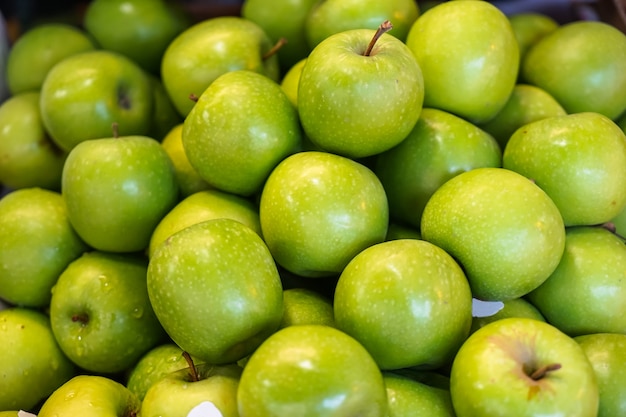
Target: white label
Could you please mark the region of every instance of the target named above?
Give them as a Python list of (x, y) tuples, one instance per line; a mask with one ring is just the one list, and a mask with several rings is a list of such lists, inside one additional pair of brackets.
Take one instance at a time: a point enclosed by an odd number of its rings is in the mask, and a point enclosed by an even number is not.
[(499, 301), (484, 301), (473, 298), (472, 301), (472, 313), (473, 317), (488, 317), (494, 315), (501, 310), (504, 306), (503, 302)]
[(19, 411), (18, 412), (18, 417), (38, 417), (34, 414), (31, 414), (31, 413), (21, 410)]
[(187, 415), (187, 417), (223, 417), (223, 415), (220, 411), (212, 402), (208, 401), (204, 401), (199, 404), (192, 409)]

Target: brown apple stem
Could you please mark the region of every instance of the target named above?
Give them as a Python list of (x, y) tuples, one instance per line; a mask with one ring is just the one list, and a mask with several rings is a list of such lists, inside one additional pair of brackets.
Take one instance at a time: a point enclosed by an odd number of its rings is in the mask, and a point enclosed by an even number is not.
[(280, 38), (273, 46), (270, 50), (269, 50), (262, 56), (262, 60), (264, 61), (275, 55), (287, 42), (287, 38)]
[(117, 122), (113, 122), (111, 128), (112, 126), (112, 132), (113, 138), (118, 138), (119, 136), (119, 126)]
[(544, 366), (537, 369), (529, 375), (530, 378), (536, 381), (542, 379), (549, 372), (555, 371), (561, 368), (563, 366), (562, 365), (558, 363), (553, 363), (555, 364), (549, 364)]
[(194, 102), (197, 102), (199, 98), (199, 97), (194, 94), (195, 93), (190, 93), (192, 94), (189, 94), (189, 99)]
[(72, 322), (80, 322), (83, 326), (87, 324), (89, 320), (89, 318), (86, 314), (82, 313), (73, 314), (71, 318)]
[(370, 56), (373, 49), (376, 43), (381, 36), (385, 33), (391, 30), (393, 27), (392, 23), (388, 20), (385, 20), (378, 28), (370, 42), (366, 50), (363, 55), (366, 56)]
[(623, 236), (617, 232), (616, 225), (612, 222), (607, 222), (605, 223), (599, 225), (599, 226), (607, 230), (623, 241), (626, 241), (626, 237)]
[(192, 382), (198, 382), (199, 380), (197, 369), (190, 354), (185, 351), (184, 350), (182, 354), (189, 366), (190, 372), (190, 374)]

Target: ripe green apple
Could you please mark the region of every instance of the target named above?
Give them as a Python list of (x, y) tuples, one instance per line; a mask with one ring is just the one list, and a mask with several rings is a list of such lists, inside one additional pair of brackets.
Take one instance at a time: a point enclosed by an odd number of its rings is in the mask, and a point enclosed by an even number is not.
[(162, 142), (167, 134), (178, 125), (182, 124), (183, 120), (175, 107), (163, 85), (161, 79), (155, 76), (149, 76), (153, 89), (153, 106), (151, 126), (146, 136), (154, 138), (158, 141)]
[(133, 252), (146, 249), (154, 229), (167, 212), (178, 202), (179, 192), (171, 162), (167, 154), (156, 140), (143, 136), (124, 136), (83, 141), (70, 151), (63, 170), (62, 191), (71, 223), (83, 240), (97, 250), (113, 252)]
[(390, 215), (394, 219), (419, 229), (423, 210), (429, 198), (442, 184), (457, 174), (479, 167), (500, 167), (502, 152), (493, 137), (473, 124), (448, 112), (431, 108), (424, 108), (414, 128), (400, 144), (376, 157), (374, 170), (385, 188), (389, 202)]
[(458, 175), (446, 182), (434, 193), (424, 209), (421, 225), (422, 238), (440, 247), (452, 255), (463, 267), (475, 298), (488, 301), (503, 301), (523, 296), (541, 285), (557, 267), (563, 253), (565, 242), (565, 228), (560, 212), (547, 194), (529, 179), (515, 172), (502, 168), (477, 168)]
[(540, 287), (528, 294), (529, 301), (534, 304), (549, 322), (571, 336), (603, 332), (626, 333), (626, 280), (624, 280), (624, 270), (626, 266), (626, 248), (624, 241), (605, 228), (585, 226), (567, 229), (564, 254), (556, 269)]
[(0, 200), (0, 298), (17, 305), (39, 308), (49, 306), (52, 288), (60, 275), (70, 262), (79, 257), (88, 247), (79, 237), (70, 224), (65, 203), (63, 197), (57, 192), (36, 188), (26, 188), (11, 192)]
[(62, 384), (74, 376), (76, 370), (73, 363), (65, 356), (57, 344), (51, 329), (49, 318), (43, 313), (33, 309), (14, 307), (0, 311), (0, 364), (0, 379), (2, 388), (0, 392), (0, 410), (17, 410), (21, 409), (30, 411)]
[(472, 320), (472, 325), (470, 331), (472, 333), (489, 323), (502, 319), (511, 317), (516, 318), (521, 318), (523, 317), (535, 319), (541, 321), (546, 321), (540, 311), (531, 303), (524, 298), (517, 298), (504, 301), (503, 303), (503, 307), (492, 315), (476, 317), (475, 315)]
[(313, 49), (326, 38), (333, 34), (353, 29), (376, 29), (384, 20), (390, 20), (394, 27), (389, 33), (404, 42), (411, 27), (419, 15), (419, 8), (417, 2), (413, 0), (364, 1), (360, 0), (326, 0), (319, 2), (311, 9), (306, 18), (304, 24), (306, 38), (309, 48)]
[(301, 140), (301, 129), (297, 112), (277, 82), (262, 74), (247, 70), (235, 70), (226, 72), (213, 81), (203, 93), (184, 121), (182, 136), (184, 150), (191, 164), (202, 178), (214, 187), (227, 192), (247, 196), (259, 191), (273, 168), (283, 159), (297, 150)]
[(278, 417), (291, 416), (314, 417), (330, 416), (345, 417), (353, 416), (368, 417), (378, 417), (387, 415), (388, 406), (385, 387), (381, 372), (367, 350), (354, 339), (333, 327), (322, 325), (301, 325), (283, 328), (270, 336), (250, 357), (243, 370), (237, 396), (240, 416), (249, 417)]
[(622, 210), (626, 204), (626, 135), (613, 121), (599, 113), (587, 112), (546, 118), (527, 124), (520, 128), (511, 136), (503, 153), (503, 167), (517, 172), (531, 179), (549, 195), (559, 209), (567, 226), (600, 224), (609, 221)]
[(48, 73), (41, 88), (40, 106), (43, 123), (51, 138), (63, 149), (68, 151), (84, 140), (107, 137), (112, 136), (112, 124), (117, 123), (119, 135), (143, 135), (148, 132), (152, 121), (153, 101), (153, 89), (148, 75), (135, 63), (122, 55), (107, 50), (98, 50), (73, 55), (56, 64)]
[(605, 417), (626, 415), (626, 362), (625, 358), (626, 346), (626, 334), (608, 333), (598, 333), (578, 336), (574, 338), (582, 348), (594, 369), (599, 388), (599, 404), (598, 417)]
[(544, 13), (532, 11), (523, 11), (508, 16), (512, 28), (519, 45), (520, 53), (520, 63), (523, 62), (525, 56), (528, 50), (537, 42), (542, 38), (557, 29), (561, 25), (551, 16)]
[(330, 36), (315, 47), (308, 56), (302, 71), (298, 88), (298, 111), (305, 134), (316, 145), (325, 150), (353, 158), (371, 156), (389, 149), (401, 142), (409, 133), (417, 121), (421, 112), (424, 94), (424, 83), (420, 66), (411, 52), (403, 42), (383, 31), (390, 27), (383, 24), (378, 31), (367, 29), (356, 29), (340, 32)]
[(490, 323), (473, 333), (462, 346), (452, 364), (450, 379), (450, 389), (453, 406), (457, 417), (483, 416), (549, 416), (593, 417), (597, 415), (599, 398), (598, 387), (593, 369), (581, 347), (572, 339), (550, 324), (529, 318), (507, 318)]
[(517, 81), (519, 66), (519, 47), (509, 20), (495, 5), (485, 1), (448, 1), (433, 7), (419, 17), (412, 26), (406, 41), (407, 46), (413, 51), (423, 71), (425, 89), (424, 106), (438, 108), (455, 114), (476, 123), (482, 123), (492, 118), (505, 104)]
[(161, 64), (161, 78), (165, 88), (180, 114), (185, 118), (195, 103), (189, 96), (199, 97), (216, 78), (226, 72), (239, 69), (246, 69), (263, 74), (278, 82), (280, 75), (279, 61), (276, 55), (265, 56), (273, 46), (269, 37), (259, 25), (245, 18), (234, 16), (222, 16), (210, 18), (194, 24), (182, 32), (172, 41), (164, 52)]
[(261, 194), (259, 211), (262, 234), (276, 262), (287, 270), (300, 276), (317, 277), (338, 275), (353, 257), (362, 250), (385, 239), (388, 222), (388, 205), (384, 188), (374, 173), (363, 165), (346, 157), (318, 151), (308, 151), (295, 154), (282, 161), (269, 176)]
[(61, 174), (67, 153), (59, 149), (55, 143), (51, 141), (43, 125), (39, 105), (40, 94), (36, 92), (23, 92), (12, 96), (0, 104), (0, 182), (13, 189), (39, 187), (54, 190), (60, 190), (61, 182)]
[(146, 286), (147, 262), (143, 257), (127, 254), (118, 254), (94, 251), (85, 254), (73, 262), (63, 271), (52, 291), (52, 298), (50, 304), (50, 320), (55, 337), (64, 353), (81, 368), (91, 372), (111, 374), (126, 370), (136, 363), (139, 358), (164, 339), (164, 332), (157, 319), (151, 306)]
[(140, 401), (121, 383), (107, 377), (96, 375), (77, 375), (57, 389), (44, 403), (37, 417), (79, 416), (86, 417), (103, 417), (107, 416), (128, 417), (137, 417), (140, 407)]
[(288, 288), (283, 291), (283, 297), (284, 313), (279, 328), (295, 325), (312, 324), (321, 324), (336, 327), (332, 300), (318, 291), (306, 288), (296, 288)]
[[(194, 368), (197, 375), (193, 374), (189, 368), (177, 371), (155, 382), (148, 390), (143, 400), (140, 413), (142, 417), (187, 417), (197, 415), (209, 417), (239, 417), (237, 406), (237, 391), (242, 371), (241, 366), (234, 364), (223, 365), (203, 364)], [(194, 410), (198, 412), (204, 408), (204, 413), (193, 414)]]
[(340, 275), (334, 295), (334, 310), (337, 327), (357, 340), (368, 350), (380, 368), (384, 370), (418, 367), (433, 369), (441, 367), (452, 360), (456, 352), (468, 335), (472, 319), (472, 297), (467, 280), (462, 270), (452, 257), (440, 248), (426, 241), (414, 239), (401, 239), (381, 243), (365, 249), (354, 257)]
[(148, 291), (153, 308), (166, 331), (175, 343), (190, 354), (206, 362), (217, 364), (234, 362), (248, 355), (277, 329), (283, 315), (282, 286), (276, 266), (267, 247), (259, 235), (239, 221), (227, 218), (219, 218), (192, 225), (172, 235), (164, 244), (159, 247), (150, 259), (148, 271)]
[(296, 109), (298, 106), (298, 89), (303, 67), (306, 62), (306, 58), (304, 58), (294, 64), (287, 70), (285, 74), (282, 78), (280, 84), (282, 89)]
[(521, 77), (525, 82), (542, 88), (552, 95), (564, 108), (568, 113), (591, 112), (600, 113), (611, 119), (615, 119), (626, 110), (626, 34), (608, 23), (597, 21), (576, 21), (561, 26), (542, 38), (527, 52), (521, 67)]
[(134, 61), (147, 71), (154, 74), (159, 74), (162, 55), (171, 41), (189, 25), (184, 15), (176, 12), (169, 2), (162, 0), (96, 0), (88, 3), (83, 19), (84, 28), (95, 40), (101, 48), (121, 53)]
[(383, 378), (385, 383), (389, 405), (389, 417), (410, 417), (420, 415), (426, 415), (432, 417), (455, 417), (449, 390), (434, 387), (412, 379), (404, 375), (390, 371), (384, 371)]
[(156, 227), (151, 237), (148, 254), (151, 258), (159, 246), (168, 238), (175, 233), (193, 224), (217, 218), (229, 218), (236, 220), (249, 227), (261, 236), (261, 230), (258, 210), (251, 201), (239, 196), (212, 189), (197, 192), (183, 199), (165, 215)]
[(37, 91), (41, 88), (45, 78), (52, 67), (62, 60), (75, 54), (95, 50), (95, 45), (92, 39), (84, 30), (68, 24), (57, 22), (51, 22), (34, 26), (19, 36), (9, 51), (6, 62), (6, 80), (9, 90), (12, 95), (27, 91)]

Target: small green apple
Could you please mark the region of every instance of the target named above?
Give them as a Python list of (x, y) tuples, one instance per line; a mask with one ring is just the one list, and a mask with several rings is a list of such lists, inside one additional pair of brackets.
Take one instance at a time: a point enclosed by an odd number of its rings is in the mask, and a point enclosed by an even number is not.
[(312, 324), (320, 324), (335, 327), (334, 313), (332, 300), (319, 292), (308, 288), (290, 288), (284, 290), (283, 297), (284, 313), (279, 328), (295, 325)]
[(520, 53), (520, 63), (523, 62), (525, 56), (528, 50), (537, 42), (542, 38), (557, 29), (561, 25), (551, 16), (544, 13), (532, 11), (523, 11), (508, 16), (512, 28), (519, 45)]
[(389, 403), (389, 417), (410, 417), (418, 415), (427, 415), (431, 417), (453, 417), (455, 416), (449, 391), (419, 382), (401, 374), (390, 371), (385, 371), (383, 375)]
[(563, 253), (565, 242), (565, 229), (562, 217), (555, 204), (541, 188), (525, 177), (515, 172), (502, 168), (477, 168), (458, 175), (446, 182), (434, 193), (424, 209), (421, 224), (422, 238), (440, 247), (452, 255), (463, 267), (471, 286), (473, 297), (488, 301), (503, 301), (523, 296), (541, 285), (557, 267)]
[(49, 319), (44, 313), (30, 309), (18, 307), (14, 307), (0, 311), (0, 364), (0, 379), (2, 388), (0, 392), (0, 410), (32, 410), (56, 389), (74, 376), (76, 370), (74, 364), (67, 358), (59, 347), (52, 332)]
[(282, 78), (280, 84), (282, 89), (285, 93), (296, 109), (298, 105), (298, 93), (299, 83), (304, 65), (307, 62), (305, 57), (290, 67)]
[(314, 417), (330, 416), (345, 417), (351, 416), (378, 417), (387, 415), (388, 406), (385, 387), (381, 372), (365, 348), (351, 337), (333, 327), (322, 325), (302, 325), (283, 328), (272, 335), (251, 355), (243, 370), (237, 395), (240, 416), (250, 417), (278, 417), (291, 416)]
[(524, 298), (517, 298), (504, 301), (503, 303), (503, 307), (492, 315), (476, 317), (475, 315), (472, 320), (472, 324), (470, 332), (472, 333), (489, 323), (498, 320), (511, 317), (515, 317), (519, 318), (523, 317), (530, 318), (542, 321), (546, 321), (540, 311), (532, 304)]

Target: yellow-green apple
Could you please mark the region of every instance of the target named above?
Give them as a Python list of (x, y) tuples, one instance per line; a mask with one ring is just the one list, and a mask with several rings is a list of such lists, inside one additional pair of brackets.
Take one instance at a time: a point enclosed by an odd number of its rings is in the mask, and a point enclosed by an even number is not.
[(391, 23), (385, 20), (377, 30), (357, 29), (340, 32), (326, 38), (311, 51), (302, 70), (298, 90), (298, 111), (305, 134), (314, 144), (325, 150), (353, 158), (371, 156), (389, 149), (401, 142), (409, 133), (417, 121), (421, 112), (424, 94), (424, 84), (421, 68), (412, 53), (402, 41), (384, 32), (391, 27)]
[(240, 416), (249, 417), (266, 417), (301, 416), (314, 417), (331, 416), (346, 417), (351, 416), (378, 417), (387, 415), (388, 406), (385, 387), (381, 372), (367, 350), (353, 338), (331, 326), (309, 324), (283, 328), (270, 336), (250, 357), (242, 373), (237, 396)]
[(449, 390), (431, 386), (413, 379), (405, 375), (391, 371), (384, 371), (383, 378), (385, 383), (389, 405), (389, 417), (409, 417), (419, 415), (427, 415), (431, 417), (455, 417)]
[(270, 173), (279, 162), (299, 148), (301, 139), (301, 129), (297, 112), (277, 82), (262, 74), (248, 70), (234, 70), (223, 74), (213, 81), (200, 97), (185, 119), (183, 126), (182, 138), (184, 150), (191, 164), (202, 178), (214, 187), (227, 192), (248, 196), (259, 191)]
[(549, 195), (559, 209), (567, 226), (600, 224), (609, 221), (623, 209), (626, 204), (626, 135), (614, 122), (602, 114), (593, 112), (586, 112), (546, 118), (522, 126), (511, 136), (503, 153), (503, 167), (519, 173), (532, 180)]
[(62, 183), (62, 193), (67, 206), (68, 216), (72, 225), (84, 241), (97, 250), (113, 252), (134, 252), (146, 249), (154, 229), (163, 217), (178, 202), (179, 196), (178, 187), (171, 162), (167, 154), (156, 140), (143, 136), (125, 136), (86, 140), (82, 142), (70, 151), (63, 170)]
[(504, 301), (502, 308), (493, 314), (482, 316), (474, 316), (472, 320), (471, 333), (491, 322), (510, 317), (517, 318), (525, 317), (542, 321), (546, 321), (540, 311), (531, 303), (524, 298), (517, 298)]
[(353, 257), (362, 250), (385, 239), (389, 217), (387, 198), (383, 187), (376, 175), (367, 167), (346, 157), (318, 151), (299, 152), (286, 158), (271, 173), (261, 193), (259, 211), (262, 234), (276, 262), (287, 270), (301, 276), (316, 277), (338, 275)]
[(89, 248), (75, 232), (69, 221), (63, 196), (58, 192), (36, 188), (26, 188), (11, 192), (0, 200), (0, 298), (15, 305), (37, 308), (43, 308), (49, 305), (51, 297), (51, 290), (60, 275), (69, 264)]
[(83, 369), (92, 373), (101, 373), (112, 374), (127, 370), (133, 365), (149, 350), (164, 340), (165, 334), (154, 313), (149, 300), (146, 283), (147, 265), (146, 259), (140, 256), (92, 251), (75, 260), (63, 271), (52, 291), (52, 298), (50, 304), (50, 320), (55, 337), (64, 353), (75, 363)]
[(527, 178), (515, 172), (502, 168), (477, 168), (458, 175), (447, 181), (435, 192), (427, 203), (422, 216), (421, 227), (422, 238), (442, 248), (454, 257), (463, 267), (475, 298), (488, 301), (503, 301), (523, 296), (541, 285), (557, 267), (563, 253), (565, 244), (565, 229), (562, 217), (556, 205), (542, 189)]
[(484, 122), (492, 118), (505, 104), (517, 80), (519, 68), (519, 47), (509, 20), (495, 5), (485, 1), (449, 1), (433, 7), (419, 17), (412, 26), (406, 40), (406, 44), (414, 53), (423, 71), (425, 92), (424, 106), (438, 108), (455, 114), (476, 123)]
[(335, 327), (335, 323), (333, 305), (331, 299), (320, 292), (307, 288), (296, 287), (285, 289), (283, 293), (283, 297), (284, 313), (279, 328), (295, 325), (312, 324), (320, 324)]
[(527, 52), (535, 43), (545, 36), (551, 33), (559, 27), (560, 23), (552, 16), (544, 13), (529, 10), (515, 13), (508, 16), (512, 28), (519, 45), (520, 53), (520, 64), (522, 63)]
[(298, 104), (298, 91), (299, 83), (302, 72), (303, 67), (306, 62), (306, 58), (304, 58), (292, 65), (286, 72), (282, 78), (280, 83), (281, 87), (293, 105), (297, 108)]
[(13, 307), (0, 311), (0, 339), (2, 343), (0, 347), (0, 379), (2, 388), (0, 392), (0, 410), (25, 410), (32, 411), (55, 390), (75, 375), (77, 371), (73, 363), (67, 358), (59, 347), (52, 332), (49, 318), (42, 312), (33, 309), (18, 307)]
[(423, 210), (429, 198), (442, 184), (457, 174), (479, 167), (500, 167), (502, 151), (492, 136), (466, 120), (445, 111), (431, 108), (424, 108), (414, 128), (401, 143), (376, 157), (374, 170), (385, 188), (389, 202), (390, 215), (395, 220), (419, 228)]

